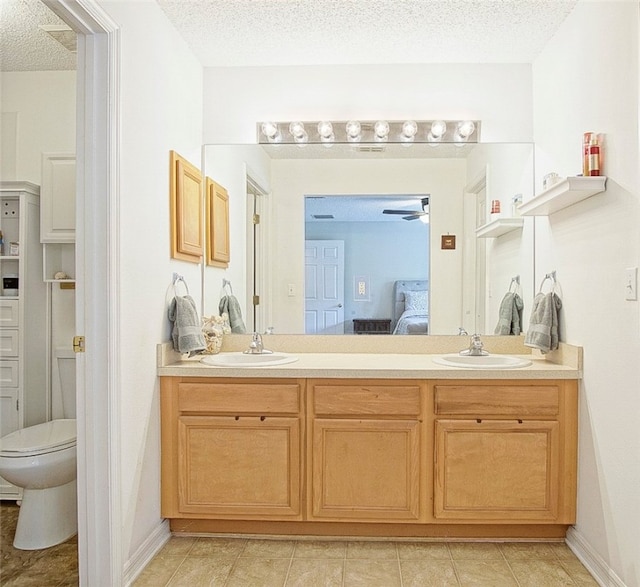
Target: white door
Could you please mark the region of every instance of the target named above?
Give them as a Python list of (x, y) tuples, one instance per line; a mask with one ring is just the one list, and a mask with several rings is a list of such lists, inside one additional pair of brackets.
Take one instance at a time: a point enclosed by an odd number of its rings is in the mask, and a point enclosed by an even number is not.
[(344, 242), (327, 240), (306, 240), (305, 245), (305, 334), (344, 334)]

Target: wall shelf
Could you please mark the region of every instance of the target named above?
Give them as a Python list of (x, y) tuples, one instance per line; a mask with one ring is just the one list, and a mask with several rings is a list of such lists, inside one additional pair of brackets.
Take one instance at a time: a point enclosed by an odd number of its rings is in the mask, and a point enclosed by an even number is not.
[(476, 238), (495, 238), (516, 230), (519, 230), (523, 228), (524, 220), (523, 218), (515, 217), (509, 218), (499, 218), (488, 223), (488, 224), (481, 226), (476, 229)]
[(590, 177), (577, 176), (566, 178), (519, 206), (518, 210), (524, 216), (547, 216), (599, 193), (605, 191), (606, 176)]

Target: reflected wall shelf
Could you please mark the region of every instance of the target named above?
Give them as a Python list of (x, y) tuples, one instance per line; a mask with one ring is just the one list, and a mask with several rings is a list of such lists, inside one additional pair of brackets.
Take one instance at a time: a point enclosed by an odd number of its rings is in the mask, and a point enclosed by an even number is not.
[(524, 216), (547, 216), (599, 193), (605, 191), (606, 176), (590, 177), (577, 176), (566, 178), (519, 206), (520, 213)]
[(512, 217), (510, 218), (499, 218), (488, 223), (488, 224), (481, 226), (476, 229), (476, 238), (493, 238), (501, 236), (515, 230), (519, 230), (523, 228), (524, 218)]

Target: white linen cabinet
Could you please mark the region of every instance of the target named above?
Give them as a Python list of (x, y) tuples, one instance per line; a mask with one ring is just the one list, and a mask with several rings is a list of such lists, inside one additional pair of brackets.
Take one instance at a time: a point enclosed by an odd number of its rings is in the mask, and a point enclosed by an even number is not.
[[(0, 437), (20, 428), (45, 421), (48, 415), (48, 408), (46, 389), (46, 342), (48, 335), (46, 315), (46, 288), (42, 278), (43, 272), (43, 256), (40, 241), (40, 187), (29, 182), (3, 181), (0, 185), (0, 229), (3, 235), (4, 251), (0, 258), (0, 305)], [(0, 478), (0, 499), (19, 499), (19, 490)], [(4, 288), (6, 275), (17, 276), (18, 285), (17, 293), (13, 287)], [(15, 286), (15, 277), (10, 277), (6, 285)]]

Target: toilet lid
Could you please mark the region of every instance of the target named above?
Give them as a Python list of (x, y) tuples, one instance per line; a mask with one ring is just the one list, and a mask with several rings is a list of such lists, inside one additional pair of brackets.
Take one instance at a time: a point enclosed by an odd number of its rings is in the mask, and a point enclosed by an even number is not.
[(76, 444), (76, 419), (59, 419), (18, 430), (0, 438), (0, 453), (4, 456), (27, 456), (67, 448)]

